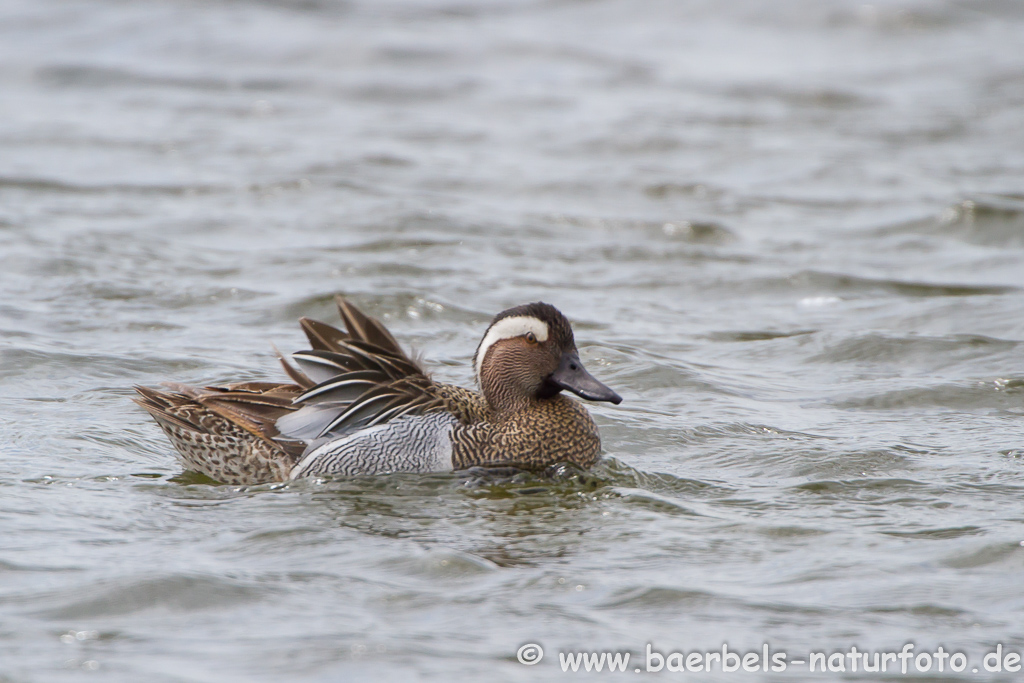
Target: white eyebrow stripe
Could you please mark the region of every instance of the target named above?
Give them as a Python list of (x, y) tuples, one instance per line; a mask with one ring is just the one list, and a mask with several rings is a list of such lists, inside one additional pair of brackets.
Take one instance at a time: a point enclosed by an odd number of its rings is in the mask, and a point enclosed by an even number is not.
[(492, 345), (501, 340), (522, 336), (532, 331), (539, 343), (548, 340), (549, 332), (547, 323), (533, 316), (510, 316), (500, 320), (489, 328), (478, 348), (475, 359), (477, 380), (479, 384), (483, 361), (487, 352)]

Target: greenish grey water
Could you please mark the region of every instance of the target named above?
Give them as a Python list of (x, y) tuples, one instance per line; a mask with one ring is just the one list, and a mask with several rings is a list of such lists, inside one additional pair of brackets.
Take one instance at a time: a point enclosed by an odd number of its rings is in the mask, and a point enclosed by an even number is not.
[[(510, 2), (8, 2), (0, 6), (0, 681), (562, 680), (558, 652), (706, 650), (809, 652), (957, 649), (972, 658), (963, 678), (999, 678), (970, 672), (994, 646), (1024, 651), (1024, 126), (1024, 10), (1018, 2), (625, 2), (621, 0)], [(208, 485), (182, 472), (160, 430), (129, 401), (131, 384), (282, 378), (270, 347), (301, 348), (298, 316), (332, 320), (336, 291), (385, 320), (400, 340), (422, 351), (438, 378), (469, 384), (471, 354), (491, 315), (507, 306), (543, 298), (572, 318), (587, 367), (626, 398), (622, 406), (592, 405), (607, 455), (591, 473), (400, 476), (247, 488)], [(711, 679), (807, 679), (806, 666), (781, 673), (712, 674)], [(516, 662), (518, 648), (539, 642), (547, 654), (536, 667)], [(593, 678), (650, 678), (630, 672)]]

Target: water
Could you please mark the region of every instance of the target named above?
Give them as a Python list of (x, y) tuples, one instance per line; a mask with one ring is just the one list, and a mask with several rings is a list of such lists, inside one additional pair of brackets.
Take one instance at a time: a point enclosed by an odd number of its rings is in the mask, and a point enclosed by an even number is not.
[[(717, 650), (789, 652), (868, 650), (964, 651), (972, 670), (993, 647), (1024, 651), (1024, 316), (1024, 7), (1014, 1), (936, 2), (504, 2), (34, 2), (5, 0), (0, 18), (0, 681), (561, 680), (558, 652), (629, 651), (641, 667), (648, 642), (659, 652)], [(592, 406), (607, 454), (594, 471), (493, 477), (478, 472), (240, 488), (208, 485), (183, 473), (159, 428), (129, 401), (132, 384), (282, 379), (271, 348), (301, 349), (298, 316), (336, 321), (331, 298), (338, 291), (386, 322), (401, 341), (423, 351), (437, 378), (469, 384), (471, 353), (493, 313), (538, 298), (557, 304), (574, 322), (584, 362), (626, 402)], [(806, 679), (806, 665), (742, 675), (751, 680)], [(536, 667), (516, 662), (518, 648), (538, 642), (548, 654)]]

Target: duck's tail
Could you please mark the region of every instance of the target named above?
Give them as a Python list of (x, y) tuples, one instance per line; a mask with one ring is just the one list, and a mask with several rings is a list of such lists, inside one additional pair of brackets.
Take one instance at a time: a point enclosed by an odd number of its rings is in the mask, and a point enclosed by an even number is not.
[(139, 396), (134, 400), (151, 414), (167, 435), (189, 470), (200, 472), (222, 483), (246, 485), (286, 480), (303, 449), (273, 440), (277, 433), (274, 424), (278, 418), (294, 409), (291, 403), (300, 390), (298, 386), (267, 383), (251, 382), (218, 387), (197, 387), (167, 382), (168, 391), (136, 386)]

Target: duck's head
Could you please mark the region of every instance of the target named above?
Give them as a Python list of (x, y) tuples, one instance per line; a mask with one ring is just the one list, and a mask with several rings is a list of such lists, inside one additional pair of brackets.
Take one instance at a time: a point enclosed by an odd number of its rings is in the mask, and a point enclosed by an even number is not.
[(521, 407), (532, 401), (550, 399), (564, 389), (588, 400), (620, 403), (622, 399), (618, 394), (589, 374), (580, 361), (570, 323), (561, 312), (549, 304), (538, 302), (519, 306), (501, 312), (494, 318), (476, 351), (474, 362), (478, 382), (491, 407), (499, 411)]

